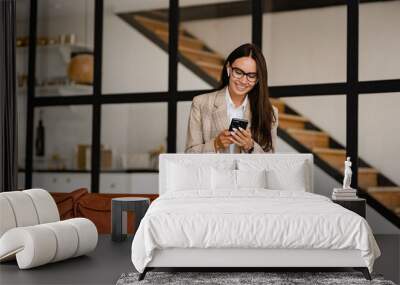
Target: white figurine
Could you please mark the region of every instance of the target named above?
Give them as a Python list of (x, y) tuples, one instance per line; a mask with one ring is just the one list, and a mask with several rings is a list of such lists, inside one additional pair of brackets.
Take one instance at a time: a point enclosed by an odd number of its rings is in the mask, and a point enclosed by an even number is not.
[(352, 167), (352, 162), (350, 161), (350, 157), (347, 157), (347, 161), (346, 159), (345, 164), (344, 176), (343, 185), (343, 189), (353, 189), (350, 187), (352, 175), (351, 165)]

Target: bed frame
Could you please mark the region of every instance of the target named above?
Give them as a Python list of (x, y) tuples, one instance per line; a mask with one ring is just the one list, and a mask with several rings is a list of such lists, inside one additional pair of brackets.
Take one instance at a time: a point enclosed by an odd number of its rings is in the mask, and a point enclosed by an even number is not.
[[(343, 271), (344, 268), (348, 269), (353, 268), (354, 270), (361, 271), (367, 280), (371, 280), (371, 276), (359, 250), (304, 249), (266, 249), (234, 248), (211, 248), (207, 249), (187, 248), (171, 248), (167, 249), (159, 249), (155, 250), (153, 258), (142, 273), (139, 276), (139, 280), (143, 280), (147, 272), (156, 269), (180, 269), (183, 271), (217, 271), (222, 268), (225, 271), (269, 271), (274, 270), (285, 271)], [(168, 160), (176, 160), (189, 159), (191, 162), (204, 163), (211, 160), (221, 160), (228, 161), (240, 157), (250, 156), (253, 158), (266, 158), (265, 154), (226, 154), (222, 155), (214, 154), (163, 154), (160, 156), (159, 189), (161, 196), (166, 190), (165, 188), (167, 176), (166, 166)], [(274, 158), (304, 160), (308, 166), (309, 173), (307, 174), (309, 181), (313, 182), (313, 158), (312, 154), (274, 154)], [(313, 192), (313, 183), (309, 183), (308, 187), (306, 191)]]
[(235, 248), (219, 249), (214, 249), (172, 248), (170, 249), (156, 250), (152, 260), (145, 269), (139, 276), (139, 280), (143, 280), (147, 272), (156, 269), (162, 269), (169, 270), (176, 268), (193, 271), (217, 271), (221, 269), (224, 271), (269, 271), (273, 270), (284, 271), (309, 271), (313, 272), (318, 271), (344, 271), (344, 269), (353, 268), (354, 270), (361, 271), (367, 280), (372, 279), (359, 250), (338, 250), (316, 249), (239, 249)]

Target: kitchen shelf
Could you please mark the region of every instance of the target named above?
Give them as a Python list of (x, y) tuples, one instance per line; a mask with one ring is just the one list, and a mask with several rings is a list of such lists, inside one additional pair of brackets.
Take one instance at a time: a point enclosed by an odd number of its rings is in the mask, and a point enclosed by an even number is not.
[[(71, 53), (76, 52), (93, 52), (93, 48), (83, 44), (62, 44), (42, 45), (36, 46), (37, 53), (38, 52), (48, 52), (55, 51), (59, 52), (62, 58), (65, 63), (69, 63), (71, 57)], [(24, 46), (20, 47), (17, 47), (16, 49), (17, 51), (26, 52), (26, 54), (28, 50), (28, 46)]]
[[(71, 84), (67, 84), (69, 85), (57, 85), (41, 86), (37, 86), (35, 90), (36, 97), (57, 96), (81, 95), (91, 95), (93, 92), (93, 86), (91, 85)], [(22, 94), (20, 95), (26, 94), (27, 90), (26, 86), (23, 88), (17, 88), (17, 94)]]

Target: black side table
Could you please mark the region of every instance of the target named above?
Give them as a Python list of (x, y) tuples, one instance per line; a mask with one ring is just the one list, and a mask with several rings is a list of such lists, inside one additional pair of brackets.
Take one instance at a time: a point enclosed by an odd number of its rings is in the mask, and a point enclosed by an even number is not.
[(362, 198), (356, 198), (352, 199), (344, 200), (336, 199), (332, 199), (333, 202), (338, 204), (345, 208), (354, 212), (364, 218), (366, 217), (366, 200)]
[(136, 219), (136, 224), (135, 231), (136, 231), (150, 204), (150, 200), (148, 198), (134, 197), (124, 197), (120, 198), (113, 198), (111, 202), (112, 204), (111, 222), (112, 226), (112, 241), (122, 241), (126, 239), (126, 233), (123, 233), (123, 227), (126, 228), (126, 213), (124, 216), (124, 212), (129, 211), (134, 212)]

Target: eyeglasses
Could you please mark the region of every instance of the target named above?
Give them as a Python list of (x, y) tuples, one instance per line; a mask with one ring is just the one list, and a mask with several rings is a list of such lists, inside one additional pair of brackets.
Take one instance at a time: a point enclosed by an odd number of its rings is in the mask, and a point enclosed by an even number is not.
[(237, 79), (241, 79), (243, 76), (247, 76), (246, 77), (249, 82), (254, 83), (258, 81), (257, 73), (251, 72), (252, 73), (247, 73), (242, 70), (241, 69), (236, 67), (232, 67), (232, 76)]

